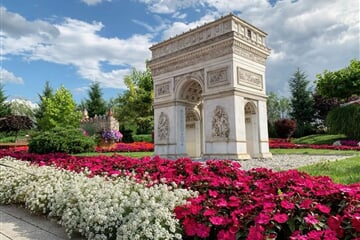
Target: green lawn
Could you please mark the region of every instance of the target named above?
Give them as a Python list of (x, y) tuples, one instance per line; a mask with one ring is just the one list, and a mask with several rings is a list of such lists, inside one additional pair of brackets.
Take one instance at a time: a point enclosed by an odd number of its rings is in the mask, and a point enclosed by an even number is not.
[(299, 138), (293, 139), (292, 142), (298, 144), (323, 144), (332, 145), (335, 141), (339, 140), (346, 139), (346, 136), (341, 134), (336, 135), (326, 134), (313, 134), (315, 135), (311, 135)]
[(298, 149), (270, 149), (270, 152), (273, 154), (302, 154), (321, 155), (353, 155), (360, 154), (360, 151), (346, 150), (338, 150), (318, 149), (304, 148), (300, 148)]
[(305, 166), (298, 169), (299, 171), (303, 171), (308, 173), (314, 176), (328, 176), (332, 178), (334, 182), (345, 184), (355, 183), (360, 182), (360, 155), (356, 155), (358, 156), (351, 157), (347, 159), (341, 160), (324, 162), (312, 165)]

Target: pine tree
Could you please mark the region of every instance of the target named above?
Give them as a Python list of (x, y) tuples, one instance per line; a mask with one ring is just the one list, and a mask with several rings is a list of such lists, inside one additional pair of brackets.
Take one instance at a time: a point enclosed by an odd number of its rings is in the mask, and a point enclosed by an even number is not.
[(35, 118), (37, 123), (41, 121), (44, 116), (45, 108), (45, 100), (52, 97), (53, 95), (53, 91), (50, 85), (49, 81), (46, 81), (44, 89), (41, 95), (39, 93), (39, 102), (37, 111), (35, 113)]
[(309, 81), (305, 78), (307, 78), (304, 72), (303, 72), (298, 68), (289, 81), (289, 85), (291, 94), (290, 104), (292, 109), (290, 112), (291, 117), (296, 120), (297, 124), (297, 134), (296, 132), (297, 137), (306, 135), (311, 132), (311, 124), (314, 119), (314, 111), (313, 104), (314, 106), (312, 95), (312, 91), (308, 87)]
[(94, 83), (90, 86), (90, 90), (88, 92), (89, 97), (90, 98), (85, 101), (85, 105), (87, 109), (89, 117), (93, 117), (96, 115), (101, 116), (99, 115), (104, 115), (107, 111), (107, 106), (106, 102), (103, 98), (102, 96), (102, 92), (100, 86), (98, 82), (97, 82), (95, 83)]

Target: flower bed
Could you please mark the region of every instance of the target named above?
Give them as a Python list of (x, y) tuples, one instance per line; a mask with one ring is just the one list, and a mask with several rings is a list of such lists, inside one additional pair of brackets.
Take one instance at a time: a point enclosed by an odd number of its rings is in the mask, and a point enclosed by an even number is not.
[(181, 239), (182, 234), (179, 222), (174, 216), (173, 209), (178, 205), (184, 204), (189, 196), (195, 196), (194, 192), (183, 189), (174, 188), (163, 184), (158, 184), (147, 188), (145, 183), (140, 183), (130, 176), (108, 179), (100, 176), (88, 177), (86, 171), (79, 174), (46, 166), (40, 167), (25, 162), (3, 157), (0, 162), (8, 167), (0, 166), (0, 204), (9, 204), (14, 203), (23, 204), (33, 212), (47, 215), (58, 220), (60, 224), (64, 226), (69, 236), (74, 232), (79, 232), (88, 239), (165, 239)]
[[(241, 165), (237, 162), (221, 160), (214, 160), (204, 163), (194, 162), (189, 159), (168, 160), (156, 157), (152, 159), (148, 157), (141, 159), (135, 159), (121, 156), (75, 157), (63, 154), (42, 155), (24, 154), (15, 157), (29, 161), (37, 165), (54, 165), (61, 168), (78, 172), (81, 174), (88, 171), (87, 176), (98, 179), (100, 175), (109, 177), (116, 174), (119, 178), (133, 172), (133, 177), (141, 181), (146, 177), (147, 181), (142, 183), (148, 187), (154, 187), (161, 183), (198, 192), (198, 196), (190, 199), (187, 204), (179, 205), (173, 209), (176, 217), (181, 223), (183, 237), (187, 239), (315, 239), (355, 239), (360, 237), (360, 184), (344, 185), (333, 183), (329, 177), (312, 177), (305, 173), (301, 173), (295, 170), (276, 172), (266, 169), (255, 169), (248, 171), (241, 170)], [(95, 201), (107, 202), (106, 197)], [(118, 229), (122, 229), (122, 223), (118, 222)], [(76, 215), (82, 216), (81, 212), (74, 211)], [(142, 222), (146, 217), (138, 215)], [(149, 217), (157, 218), (152, 213)], [(133, 221), (138, 220), (134, 214)], [(84, 226), (79, 223), (75, 226)], [(94, 216), (98, 215), (95, 210)]]
[(113, 147), (109, 148), (100, 147), (96, 147), (96, 152), (146, 152), (153, 151), (154, 149), (154, 145), (153, 143), (143, 142), (138, 142), (128, 143), (118, 142), (120, 143), (115, 143)]
[[(328, 145), (324, 144), (320, 145), (310, 144), (295, 144), (282, 139), (271, 139), (269, 142), (269, 147), (271, 148), (275, 148), (294, 149), (305, 148), (320, 149), (339, 150), (356, 150), (360, 151), (360, 146), (353, 144), (353, 141), (345, 141), (344, 140), (343, 145)], [(351, 145), (345, 145), (346, 143), (350, 144), (351, 142)]]

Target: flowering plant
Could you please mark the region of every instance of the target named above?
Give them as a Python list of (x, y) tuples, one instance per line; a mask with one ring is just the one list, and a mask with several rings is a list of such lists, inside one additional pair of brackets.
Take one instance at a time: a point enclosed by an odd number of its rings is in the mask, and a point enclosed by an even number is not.
[(122, 133), (117, 130), (103, 130), (101, 133), (101, 138), (106, 142), (117, 142), (121, 140), (123, 136)]

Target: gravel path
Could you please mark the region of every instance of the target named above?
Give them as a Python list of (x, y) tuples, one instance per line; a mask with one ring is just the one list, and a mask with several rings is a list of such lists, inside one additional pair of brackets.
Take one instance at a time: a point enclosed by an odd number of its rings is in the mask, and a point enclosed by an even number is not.
[(346, 159), (352, 156), (336, 155), (302, 155), (292, 154), (290, 155), (282, 154), (280, 155), (273, 155), (272, 159), (255, 159), (239, 161), (241, 165), (243, 170), (248, 170), (252, 168), (260, 168), (258, 167), (270, 168), (277, 171), (281, 170), (294, 169), (303, 166), (321, 162), (328, 161), (332, 161)]

